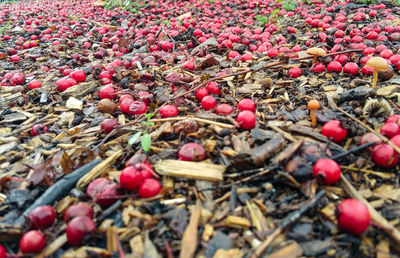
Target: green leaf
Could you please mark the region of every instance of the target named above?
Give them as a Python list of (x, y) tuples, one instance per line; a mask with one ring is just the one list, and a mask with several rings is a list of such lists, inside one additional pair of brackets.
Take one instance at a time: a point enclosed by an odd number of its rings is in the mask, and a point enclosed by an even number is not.
[(150, 151), (151, 143), (151, 136), (148, 134), (146, 134), (142, 136), (141, 141), (141, 145), (144, 151), (146, 152)]
[(140, 132), (138, 132), (131, 137), (128, 142), (128, 145), (132, 145), (138, 142), (139, 142), (140, 137), (142, 133), (143, 132), (138, 131)]
[(150, 118), (154, 117), (154, 114), (152, 113), (147, 114), (145, 115), (147, 119), (152, 119)]

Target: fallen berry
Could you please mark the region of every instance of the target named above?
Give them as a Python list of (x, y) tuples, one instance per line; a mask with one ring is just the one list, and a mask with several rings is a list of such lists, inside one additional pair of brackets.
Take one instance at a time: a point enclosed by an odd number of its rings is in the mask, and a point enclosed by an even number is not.
[(256, 107), (254, 101), (250, 99), (244, 99), (242, 100), (238, 103), (237, 108), (241, 111), (248, 110), (252, 112), (255, 112)]
[(221, 115), (228, 115), (232, 113), (233, 112), (233, 108), (228, 104), (221, 104), (217, 106), (216, 110), (216, 114)]
[(161, 191), (162, 187), (160, 183), (160, 182), (153, 178), (147, 178), (149, 179), (144, 179), (139, 186), (138, 191), (140, 198), (150, 198), (155, 196)]
[(245, 111), (242, 111), (238, 114), (237, 119), (238, 125), (242, 128), (246, 130), (249, 130), (255, 127), (256, 123), (256, 117), (254, 113), (248, 110), (243, 110)]
[(400, 125), (395, 122), (387, 122), (381, 127), (380, 132), (384, 137), (391, 138), (395, 136), (400, 134)]
[(114, 119), (110, 118), (108, 119), (106, 119), (101, 122), (100, 127), (101, 125), (101, 130), (102, 130), (107, 134), (111, 132), (114, 128), (115, 126), (119, 125), (118, 121)]
[(45, 133), (49, 132), (48, 131), (48, 130), (47, 126), (46, 126), (42, 124), (35, 124), (31, 129), (31, 136), (35, 136)]
[(343, 128), (340, 126), (340, 122), (337, 120), (332, 120), (324, 124), (324, 125), (321, 130), (321, 134), (322, 134), (328, 138), (328, 139), (332, 138), (332, 140), (336, 143), (338, 143), (342, 141), (346, 138), (347, 134), (347, 129)]
[(127, 166), (129, 167), (124, 168), (121, 173), (120, 176), (120, 184), (123, 189), (129, 190), (133, 190), (138, 187), (142, 180), (142, 174), (132, 166)]
[(220, 91), (219, 84), (217, 82), (211, 81), (213, 82), (209, 82), (206, 86), (206, 90), (207, 90), (209, 94), (214, 94), (218, 95), (221, 94), (221, 89)]
[(19, 244), (20, 250), (24, 253), (37, 253), (41, 251), (45, 245), (46, 242), (45, 235), (41, 232), (37, 230), (32, 230), (25, 233), (20, 240)]
[(106, 99), (106, 98), (111, 100), (115, 99), (115, 92), (114, 88), (113, 88), (109, 86), (107, 86), (103, 87), (99, 92), (99, 95), (100, 99)]
[(301, 68), (297, 67), (293, 67), (289, 70), (288, 74), (290, 79), (291, 78), (297, 78), (301, 76), (302, 75), (302, 71)]
[(49, 206), (39, 206), (34, 209), (29, 213), (28, 217), (32, 227), (36, 229), (44, 229), (50, 226), (54, 223), (56, 215), (55, 209), (53, 207)]
[(91, 218), (93, 218), (93, 211), (92, 207), (88, 204), (87, 203), (79, 202), (79, 203), (69, 206), (64, 213), (64, 221), (67, 222), (76, 217), (81, 216), (85, 216)]
[(393, 115), (392, 115), (388, 118), (386, 119), (385, 123), (388, 123), (393, 122), (398, 123), (400, 116), (400, 115), (396, 114), (395, 114)]
[(345, 231), (354, 234), (360, 234), (366, 231), (370, 223), (370, 214), (367, 206), (358, 200), (354, 199), (346, 199), (341, 202), (337, 207), (337, 214), (338, 226)]
[(206, 88), (201, 88), (197, 89), (197, 90), (195, 95), (197, 100), (202, 101), (202, 100), (205, 96), (209, 95), (209, 94)]
[(92, 219), (86, 216), (78, 216), (74, 218), (67, 224), (66, 231), (67, 240), (70, 245), (77, 246), (82, 244), (85, 237), (88, 233), (93, 233), (96, 229), (95, 225)]
[(103, 207), (106, 207), (114, 203), (119, 194), (117, 188), (117, 184), (112, 182), (105, 178), (98, 178), (91, 182), (87, 188), (86, 192), (88, 196), (92, 198), (98, 204)]
[(341, 173), (341, 169), (339, 165), (333, 160), (329, 159), (320, 159), (314, 164), (313, 169), (313, 175), (317, 180), (319, 182), (323, 184), (333, 184), (337, 182), (340, 178)]
[(372, 155), (372, 159), (376, 164), (385, 168), (391, 168), (396, 166), (398, 162), (398, 156), (394, 149), (389, 145), (387, 144), (381, 143), (383, 144), (376, 145), (373, 150)]
[(32, 90), (38, 88), (42, 87), (41, 86), (41, 82), (37, 80), (35, 80), (31, 81), (28, 85), (29, 89)]
[(138, 115), (146, 113), (147, 109), (147, 105), (142, 101), (133, 101), (129, 107), (129, 113), (127, 114)]
[(84, 82), (86, 79), (86, 75), (84, 71), (82, 70), (78, 70), (76, 71), (75, 71), (69, 74), (70, 78), (71, 78), (78, 82)]
[(212, 96), (208, 95), (203, 98), (201, 104), (202, 102), (202, 107), (206, 110), (210, 110), (216, 107), (217, 103), (217, 101)]
[(369, 133), (365, 133), (360, 139), (360, 145), (363, 145), (371, 142), (375, 143), (375, 144), (367, 148), (371, 151), (373, 151), (374, 146), (375, 146), (381, 142), (380, 138), (376, 135), (374, 133), (368, 132)]
[(166, 105), (164, 106), (160, 109), (160, 111), (161, 117), (165, 118), (170, 117), (174, 117), (178, 115), (178, 111), (176, 107), (172, 105)]
[(7, 254), (5, 249), (1, 244), (0, 247), (0, 258), (6, 258), (7, 256)]
[(201, 161), (205, 159), (206, 157), (206, 152), (204, 148), (200, 145), (196, 143), (187, 143), (181, 147), (178, 153), (179, 160), (188, 161)]

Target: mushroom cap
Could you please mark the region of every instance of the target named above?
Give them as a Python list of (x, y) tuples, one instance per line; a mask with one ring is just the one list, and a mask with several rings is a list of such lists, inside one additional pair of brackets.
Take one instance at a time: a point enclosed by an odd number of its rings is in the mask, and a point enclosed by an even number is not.
[(308, 104), (308, 108), (311, 110), (315, 110), (320, 108), (320, 104), (317, 100), (313, 99), (309, 101)]
[(326, 56), (326, 53), (324, 49), (315, 47), (313, 47), (308, 49), (307, 49), (306, 53), (309, 55), (320, 56)]
[(384, 58), (378, 57), (372, 57), (367, 61), (366, 66), (368, 66), (372, 67), (377, 71), (386, 71), (388, 67), (388, 64)]

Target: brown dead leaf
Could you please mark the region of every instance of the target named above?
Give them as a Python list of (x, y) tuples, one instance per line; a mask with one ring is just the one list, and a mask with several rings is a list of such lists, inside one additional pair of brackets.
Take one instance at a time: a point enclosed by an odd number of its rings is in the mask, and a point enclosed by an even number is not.
[(62, 158), (60, 162), (60, 163), (63, 168), (64, 174), (68, 174), (73, 171), (74, 167), (74, 163), (71, 159), (67, 152), (63, 152)]

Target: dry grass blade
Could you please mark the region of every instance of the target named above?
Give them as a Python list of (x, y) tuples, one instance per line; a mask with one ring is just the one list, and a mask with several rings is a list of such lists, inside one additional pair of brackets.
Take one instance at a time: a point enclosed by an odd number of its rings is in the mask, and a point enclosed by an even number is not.
[(210, 164), (199, 162), (181, 161), (177, 160), (164, 160), (157, 163), (154, 167), (157, 173), (167, 176), (182, 177), (193, 179), (211, 181), (223, 181), (223, 175), (227, 167), (223, 165), (218, 165)]
[(380, 226), (381, 226), (384, 231), (392, 238), (394, 242), (398, 245), (400, 244), (400, 231), (386, 220), (378, 211), (377, 212), (373, 206), (365, 199), (361, 196), (361, 195), (350, 183), (342, 174), (341, 177), (341, 182), (344, 189), (350, 197), (351, 197), (360, 201), (365, 204), (368, 208), (371, 216), (371, 219)]
[(205, 119), (188, 116), (185, 117), (175, 117), (156, 119), (152, 119), (149, 121), (154, 122), (160, 122), (173, 121), (177, 121), (189, 119), (194, 120), (198, 122), (215, 125), (219, 126), (223, 128), (233, 128), (236, 126), (228, 124)]
[(89, 183), (94, 179), (104, 172), (106, 170), (111, 167), (122, 154), (122, 150), (119, 150), (111, 156), (105, 160), (95, 167), (88, 173), (78, 181), (77, 185), (78, 189), (83, 187)]
[(201, 201), (197, 198), (196, 204), (192, 212), (189, 223), (184, 233), (182, 240), (181, 247), (180, 258), (189, 258), (194, 257), (195, 252), (198, 244), (198, 225), (200, 220), (201, 210)]

